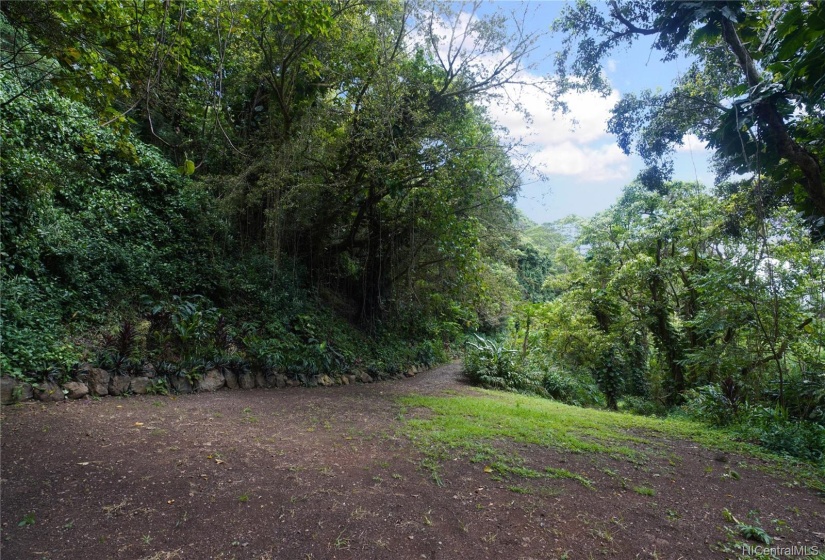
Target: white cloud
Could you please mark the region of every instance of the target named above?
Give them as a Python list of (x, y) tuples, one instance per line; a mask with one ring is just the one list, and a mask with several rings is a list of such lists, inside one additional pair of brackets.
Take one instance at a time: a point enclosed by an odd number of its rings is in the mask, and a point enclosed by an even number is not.
[[(550, 110), (550, 93), (543, 92), (529, 84), (539, 84), (541, 78), (524, 70), (517, 78), (521, 84), (507, 84), (498, 100), (486, 100), (489, 116), (500, 125), (507, 128), (512, 138), (526, 141), (533, 164), (546, 175), (572, 178), (578, 182), (593, 182), (631, 179), (631, 159), (622, 153), (606, 130), (611, 109), (621, 97), (616, 91), (604, 98), (595, 93), (565, 94), (562, 99), (569, 107), (569, 112), (563, 116)], [(439, 38), (437, 46), (438, 53), (445, 62), (450, 53), (450, 39), (452, 36), (452, 51), (457, 65), (466, 64), (465, 68), (478, 75), (485, 75), (510, 55), (508, 49), (488, 50), (480, 42), (468, 12), (452, 13), (455, 27), (438, 17), (433, 22), (434, 32)], [(433, 45), (426, 44), (424, 30), (418, 27), (411, 37), (413, 43), (432, 49)], [(531, 117), (530, 122), (516, 106), (521, 106)], [(610, 59), (607, 68), (614, 70), (617, 62)], [(421, 21), (419, 25), (426, 25), (430, 22)]]
[(534, 154), (534, 162), (550, 175), (572, 176), (583, 182), (597, 182), (627, 178), (631, 172), (629, 159), (614, 142), (599, 146), (584, 145), (571, 142), (546, 146)]
[[(535, 88), (520, 86), (507, 86), (506, 95), (488, 107), (490, 117), (509, 130), (510, 136), (523, 139), (529, 144), (534, 163), (546, 174), (573, 177), (581, 181), (601, 181), (623, 179), (630, 179), (631, 169), (630, 158), (624, 155), (606, 129), (611, 109), (621, 97), (615, 91), (605, 98), (595, 93), (567, 94), (561, 99), (569, 106), (569, 112), (564, 115), (552, 112), (548, 105), (549, 97)], [(513, 107), (517, 102), (532, 116), (532, 122), (528, 122), (522, 114)], [(534, 77), (527, 80), (538, 80)]]
[(682, 145), (677, 145), (675, 148), (677, 152), (696, 153), (704, 152), (708, 150), (707, 143), (701, 140), (694, 134), (691, 133), (684, 136)]

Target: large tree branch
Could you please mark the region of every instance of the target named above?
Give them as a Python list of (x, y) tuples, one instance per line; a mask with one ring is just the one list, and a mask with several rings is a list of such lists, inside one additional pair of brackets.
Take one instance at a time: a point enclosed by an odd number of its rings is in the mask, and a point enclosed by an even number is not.
[[(755, 105), (755, 113), (767, 131), (779, 155), (794, 164), (802, 173), (805, 179), (803, 186), (810, 201), (820, 216), (825, 216), (825, 187), (819, 162), (813, 155), (793, 140), (788, 131), (787, 126), (771, 98), (759, 100)], [(735, 56), (746, 77), (749, 87), (754, 88), (762, 82), (760, 74), (753, 59), (738, 34), (732, 21), (723, 18), (722, 23), (722, 35), (726, 43)]]
[(746, 377), (758, 368), (767, 364), (772, 361), (779, 360), (782, 358), (787, 350), (789, 344), (787, 340), (784, 340), (777, 351), (772, 351), (770, 355), (761, 357), (742, 367), (741, 372), (742, 376)]
[[(611, 15), (624, 25), (630, 33), (645, 35), (650, 35), (658, 33), (661, 30), (654, 28), (641, 28), (635, 25), (622, 14), (620, 9), (616, 0), (610, 0), (611, 10)], [(622, 33), (620, 35), (626, 35), (626, 33)]]

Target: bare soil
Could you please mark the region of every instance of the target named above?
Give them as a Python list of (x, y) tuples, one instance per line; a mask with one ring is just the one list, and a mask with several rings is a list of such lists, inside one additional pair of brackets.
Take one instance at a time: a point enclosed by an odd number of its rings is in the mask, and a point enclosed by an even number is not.
[[(2, 409), (2, 559), (380, 559), (711, 558), (735, 557), (739, 551), (724, 553), (719, 547), (733, 542), (721, 510), (728, 508), (741, 522), (756, 522), (778, 538), (775, 546), (803, 545), (825, 551), (825, 502), (815, 492), (761, 472), (757, 460), (725, 456), (687, 441), (658, 439), (647, 452), (654, 458), (642, 464), (590, 454), (568, 454), (550, 449), (499, 442), (534, 464), (551, 465), (584, 475), (594, 483), (591, 489), (572, 479), (518, 479), (498, 482), (479, 465), (457, 454), (444, 462), (439, 487), (420, 463), (424, 456), (403, 436), (398, 395), (473, 391), (460, 381), (460, 365), (450, 364), (402, 381), (331, 388), (271, 390), (225, 390), (214, 393), (173, 397), (151, 396), (75, 401), (46, 405), (31, 402)], [(640, 486), (653, 489), (653, 496), (633, 491)], [(740, 478), (722, 476), (734, 467)]]

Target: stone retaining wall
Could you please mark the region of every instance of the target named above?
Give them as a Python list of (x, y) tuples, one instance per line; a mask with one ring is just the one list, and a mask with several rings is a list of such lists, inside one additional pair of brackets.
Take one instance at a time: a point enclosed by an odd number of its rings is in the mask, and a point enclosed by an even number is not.
[(282, 388), (305, 385), (311, 387), (345, 385), (356, 383), (372, 383), (376, 381), (414, 376), (427, 368), (414, 366), (402, 375), (381, 374), (374, 376), (359, 370), (346, 373), (313, 376), (304, 383), (281, 373), (247, 372), (238, 373), (231, 370), (220, 368), (211, 369), (201, 376), (191, 378), (184, 376), (158, 376), (152, 366), (144, 367), (139, 376), (117, 375), (103, 369), (94, 367), (90, 364), (82, 364), (74, 379), (61, 384), (49, 381), (30, 383), (7, 377), (0, 378), (0, 403), (5, 405), (32, 399), (48, 402), (58, 402), (68, 399), (78, 399), (108, 396), (123, 396), (133, 394), (154, 394), (208, 392), (225, 389)]

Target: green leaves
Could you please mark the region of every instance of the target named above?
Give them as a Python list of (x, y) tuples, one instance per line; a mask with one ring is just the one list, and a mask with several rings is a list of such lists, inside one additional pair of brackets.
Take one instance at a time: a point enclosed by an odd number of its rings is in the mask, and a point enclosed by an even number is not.
[(193, 174), (195, 170), (195, 164), (192, 160), (186, 159), (182, 165), (177, 168), (178, 172), (182, 175), (189, 176)]
[[(823, 249), (812, 243), (799, 216), (787, 207), (770, 209), (766, 218), (747, 214), (737, 217), (738, 229), (731, 233), (728, 221), (742, 212), (739, 198), (755, 195), (744, 186), (733, 196), (717, 197), (696, 184), (666, 183), (656, 192), (637, 184), (627, 187), (616, 205), (583, 225), (576, 244), (559, 249), (545, 285), (555, 291), (555, 299), (539, 305), (529, 334), (533, 356), (545, 356), (545, 367), (562, 369), (559, 374), (547, 377), (551, 390), (566, 377), (593, 379), (609, 405), (621, 406), (623, 395), (642, 396), (660, 405), (674, 406), (685, 389), (705, 387), (685, 394), (690, 413), (723, 425), (733, 423), (746, 402), (782, 403), (794, 418), (820, 418), (825, 408), (810, 372), (822, 370), (823, 325), (809, 315), (809, 309), (823, 309)], [(815, 430), (797, 429), (770, 420), (777, 434), (763, 439), (766, 447), (816, 458), (821, 447)], [(516, 326), (512, 338), (526, 337), (525, 330)], [(767, 180), (759, 185), (760, 189), (774, 188)]]
[(770, 545), (773, 543), (773, 539), (765, 530), (760, 527), (742, 523), (737, 523), (737, 529), (741, 536), (747, 539), (762, 543), (766, 545)]
[(825, 33), (825, 9), (820, 2), (809, 5), (795, 4), (787, 9), (777, 23), (773, 34), (769, 36), (769, 43), (772, 48), (767, 55), (769, 70), (779, 73), (790, 91), (804, 95), (806, 103), (811, 106), (817, 106), (822, 109), (822, 100), (825, 95)]
[[(203, 251), (221, 228), (203, 233), (210, 207), (199, 191), (184, 191), (184, 181), (155, 149), (101, 127), (88, 108), (66, 99), (51, 88), (21, 96), (0, 109), (3, 131), (2, 168), (12, 170), (4, 175), (2, 229), (10, 234), (3, 239), (3, 283), (5, 287), (2, 370), (19, 374), (45, 373), (54, 368), (65, 370), (80, 357), (80, 349), (66, 340), (70, 331), (129, 301), (136, 292), (170, 289), (192, 290), (205, 284), (200, 278), (211, 269)], [(8, 99), (24, 86), (9, 79), (3, 80), (0, 99)]]
[(464, 372), (472, 382), (486, 387), (517, 391), (541, 392), (540, 376), (525, 369), (523, 364), (519, 363), (516, 350), (509, 348), (503, 343), (475, 334), (476, 342), (467, 342), (467, 347), (465, 355)]

